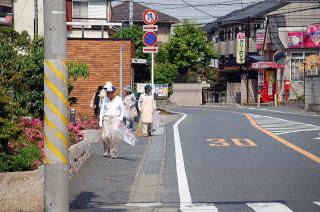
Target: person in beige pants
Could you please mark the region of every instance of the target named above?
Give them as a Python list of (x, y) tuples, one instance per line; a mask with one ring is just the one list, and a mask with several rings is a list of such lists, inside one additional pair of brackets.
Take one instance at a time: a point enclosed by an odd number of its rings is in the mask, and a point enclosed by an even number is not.
[(153, 114), (156, 110), (156, 106), (152, 93), (152, 89), (150, 85), (146, 85), (145, 88), (145, 94), (141, 95), (139, 99), (138, 105), (139, 109), (141, 112), (141, 118), (143, 129), (143, 136), (151, 136), (152, 129), (153, 115)]
[(110, 128), (113, 123), (118, 122), (123, 120), (124, 114), (124, 106), (123, 102), (121, 98), (115, 94), (116, 89), (112, 86), (106, 88), (107, 96), (109, 98), (105, 98), (102, 104), (101, 108), (99, 124), (103, 129), (102, 130), (102, 138), (104, 149), (104, 154), (102, 154), (106, 157), (110, 156), (111, 158), (116, 159), (117, 150), (120, 142), (118, 138), (113, 135), (110, 131)]

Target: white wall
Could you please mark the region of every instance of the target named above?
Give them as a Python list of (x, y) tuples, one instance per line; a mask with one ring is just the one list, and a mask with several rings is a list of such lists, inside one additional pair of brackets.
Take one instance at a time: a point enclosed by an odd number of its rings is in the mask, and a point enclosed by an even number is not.
[[(15, 0), (13, 1), (14, 13), (14, 24), (15, 30), (19, 32), (26, 31), (27, 31), (29, 35), (33, 37), (34, 35), (34, 0)], [(38, 31), (39, 35), (44, 35), (44, 27), (43, 4), (43, 0), (38, 0)]]

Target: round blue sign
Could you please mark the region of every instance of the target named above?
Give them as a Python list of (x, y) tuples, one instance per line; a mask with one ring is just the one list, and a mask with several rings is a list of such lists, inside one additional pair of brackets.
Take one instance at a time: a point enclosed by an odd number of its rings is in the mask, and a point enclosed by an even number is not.
[(157, 34), (153, 32), (147, 32), (144, 34), (143, 41), (146, 46), (155, 46), (157, 43)]

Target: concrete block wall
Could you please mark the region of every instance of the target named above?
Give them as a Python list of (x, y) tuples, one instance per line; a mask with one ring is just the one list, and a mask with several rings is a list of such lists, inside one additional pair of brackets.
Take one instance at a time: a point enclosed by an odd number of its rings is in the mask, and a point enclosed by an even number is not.
[(170, 97), (170, 99), (173, 104), (182, 105), (198, 105), (202, 104), (202, 88), (205, 87), (210, 87), (210, 84), (189, 83), (188, 83), (177, 83), (173, 84), (173, 93)]
[[(247, 103), (247, 92), (246, 80), (243, 80), (242, 78), (241, 83), (227, 83), (227, 103), (238, 103), (242, 104)], [(255, 103), (257, 100), (257, 80), (255, 79), (250, 79), (249, 82), (249, 101), (248, 103)], [(236, 96), (239, 91), (241, 94), (241, 101), (239, 102), (237, 102), (237, 100)]]
[(306, 83), (305, 87), (306, 91), (305, 100), (305, 110), (310, 111), (320, 112), (320, 76), (307, 76), (306, 79)]
[(134, 57), (134, 42), (130, 40), (99, 39), (68, 39), (68, 60), (82, 62), (88, 64), (90, 73), (89, 78), (85, 79), (80, 78), (75, 82), (73, 82), (74, 88), (70, 96), (74, 96), (78, 98), (78, 104), (72, 107), (77, 110), (77, 114), (93, 115), (93, 111), (90, 107), (90, 102), (93, 95), (96, 91), (99, 85), (105, 86), (106, 81), (111, 81), (117, 90), (117, 94), (119, 95), (120, 74), (120, 45), (123, 45), (123, 87), (132, 83), (132, 79), (131, 58)]

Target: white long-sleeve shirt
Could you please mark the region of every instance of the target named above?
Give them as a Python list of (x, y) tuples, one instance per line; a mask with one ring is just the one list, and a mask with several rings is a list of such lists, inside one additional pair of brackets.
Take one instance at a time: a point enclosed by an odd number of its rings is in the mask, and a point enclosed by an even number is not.
[(103, 118), (105, 116), (119, 116), (119, 120), (122, 121), (124, 116), (125, 108), (124, 110), (124, 105), (122, 99), (118, 96), (116, 96), (111, 102), (108, 97), (105, 97), (103, 102), (102, 103), (100, 113), (99, 121), (99, 125), (102, 126)]

